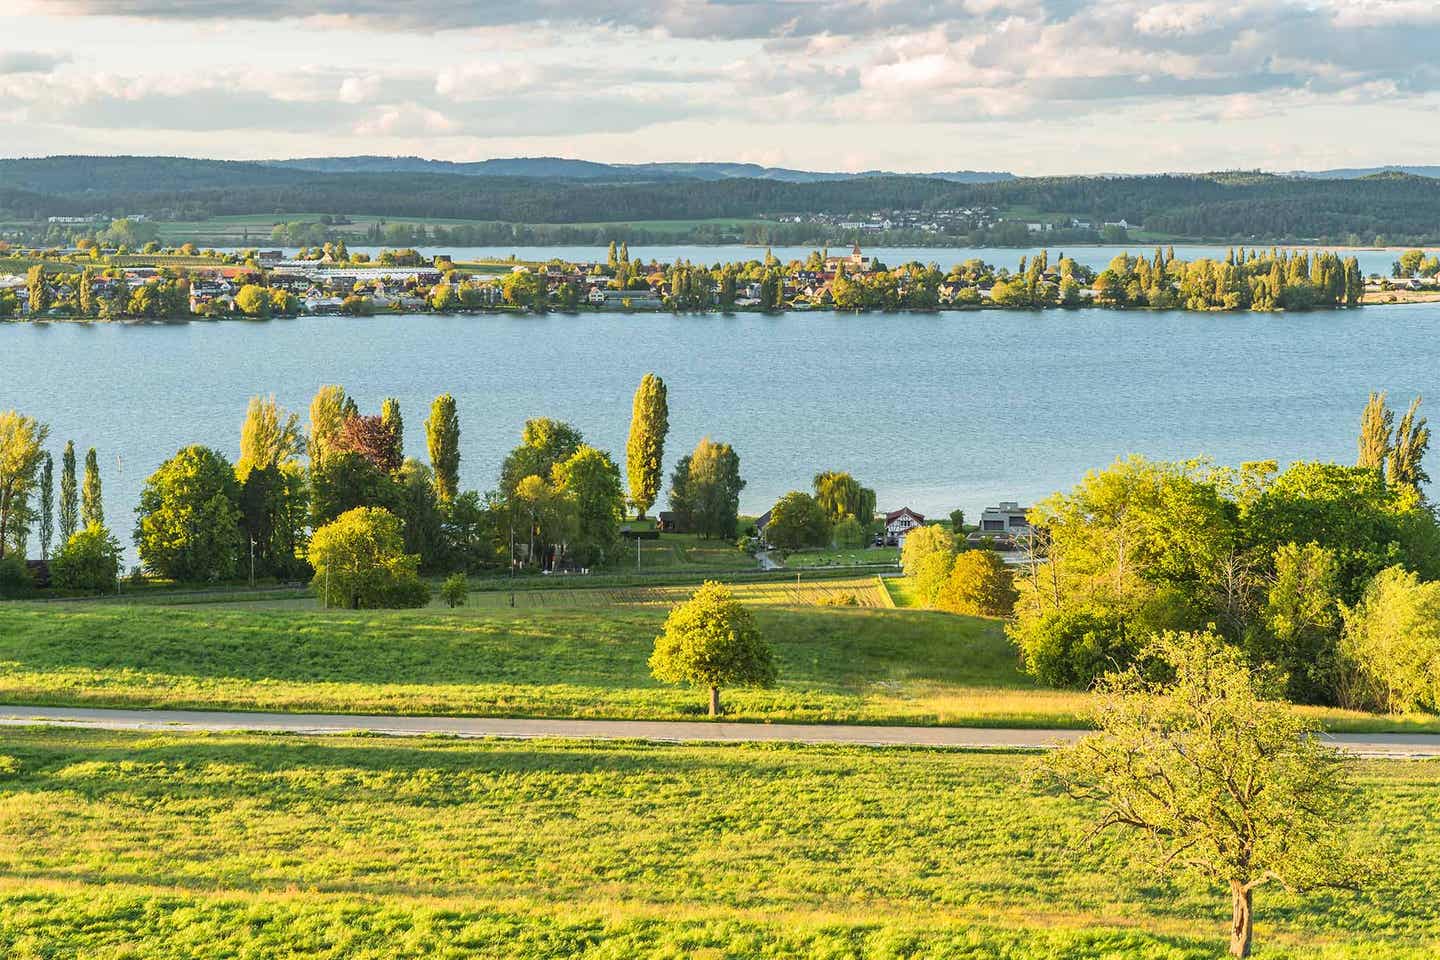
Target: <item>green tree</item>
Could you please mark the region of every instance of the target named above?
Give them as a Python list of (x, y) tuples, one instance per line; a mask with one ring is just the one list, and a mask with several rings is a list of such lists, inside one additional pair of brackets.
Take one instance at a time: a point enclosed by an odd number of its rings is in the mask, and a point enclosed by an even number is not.
[(1247, 635), (1246, 649), (1254, 663), (1268, 665), (1280, 671), (1285, 678), (1287, 697), (1302, 702), (1323, 702), (1335, 698), (1337, 660), (1341, 623), (1339, 568), (1334, 552), (1313, 542), (1305, 545), (1290, 543), (1275, 549), (1272, 564), (1273, 573), (1263, 608), (1262, 627)]
[(624, 502), (619, 469), (606, 452), (582, 444), (570, 458), (554, 467), (552, 485), (573, 499), (576, 521), (576, 531), (571, 546), (577, 560), (584, 566), (598, 566), (616, 553), (620, 540), (620, 527), (624, 514)]
[(425, 423), (427, 448), (435, 481), (437, 499), (443, 503), (453, 500), (459, 489), (460, 431), (456, 403), (452, 395), (447, 393), (439, 396), (433, 401), (430, 414)]
[(419, 556), (405, 553), (401, 519), (382, 508), (361, 507), (343, 513), (333, 521), (315, 530), (308, 548), (308, 558), (315, 572), (312, 586), (325, 605), (359, 609), (424, 606), (429, 600), (429, 589), (418, 576)]
[(833, 526), (832, 533), (833, 544), (838, 548), (852, 549), (865, 546), (868, 539), (868, 531), (855, 517), (847, 516)]
[(444, 580), (440, 589), (440, 594), (446, 605), (452, 609), (465, 604), (468, 593), (468, 580), (465, 573), (461, 572), (450, 575)]
[(526, 421), (522, 432), (521, 443), (508, 454), (502, 463), (499, 480), (500, 495), (508, 498), (522, 479), (531, 476), (538, 476), (545, 480), (551, 477), (555, 466), (574, 455), (584, 441), (581, 433), (569, 424), (549, 418), (535, 418)]
[(737, 532), (739, 495), (746, 483), (740, 476), (740, 460), (729, 444), (715, 442), (705, 436), (693, 452), (678, 463), (672, 481), (669, 499), (671, 507), (684, 526), (694, 530), (702, 536), (733, 540)]
[(50, 563), (51, 582), (56, 587), (67, 590), (113, 593), (117, 591), (121, 552), (120, 544), (103, 525), (92, 524), (74, 534), (56, 553)]
[(345, 512), (360, 507), (380, 507), (398, 515), (402, 491), (395, 477), (361, 454), (348, 451), (335, 450), (326, 457), (319, 468), (310, 471), (310, 507), (312, 528), (332, 522)]
[(1359, 453), (1356, 466), (1383, 471), (1392, 449), (1393, 413), (1387, 406), (1385, 392), (1376, 393), (1372, 392), (1363, 411), (1358, 441)]
[(59, 530), (61, 542), (67, 542), (79, 528), (79, 505), (75, 451), (73, 441), (67, 441), (62, 456), (62, 467), (60, 489), (59, 522)]
[(781, 497), (772, 508), (770, 519), (764, 530), (764, 538), (769, 544), (784, 550), (796, 550), (808, 547), (824, 546), (830, 542), (831, 521), (822, 507), (811, 495), (798, 491), (790, 491)]
[(773, 685), (777, 676), (775, 661), (752, 616), (723, 584), (707, 581), (690, 598), (671, 609), (649, 661), (652, 675), (661, 682), (686, 684), (709, 689), (709, 712), (712, 717), (721, 713), (720, 688), (737, 686), (768, 687)]
[(419, 556), (422, 570), (439, 570), (446, 554), (443, 518), (444, 514), (436, 493), (433, 472), (424, 464), (412, 458), (404, 462), (396, 477), (398, 492), (394, 511), (402, 519), (405, 551)]
[(233, 577), (238, 569), (242, 541), (238, 486), (232, 465), (217, 451), (196, 445), (184, 448), (166, 461), (147, 479), (141, 494), (134, 537), (140, 557), (148, 569), (161, 576), (183, 582), (209, 582)]
[(46, 451), (41, 464), (39, 482), (39, 497), (40, 503), (38, 521), (38, 532), (41, 548), (41, 559), (49, 559), (54, 536), (55, 511), (54, 492), (54, 472), (53, 457)]
[(1423, 582), (1418, 576), (1397, 566), (1381, 571), (1368, 585), (1358, 604), (1344, 610), (1344, 629), (1340, 652), (1341, 666), (1340, 702), (1349, 707), (1399, 713), (1440, 708), (1440, 581)]
[(926, 607), (936, 606), (948, 582), (957, 548), (954, 534), (939, 525), (927, 525), (911, 531), (905, 536), (901, 550), (900, 561), (902, 570), (911, 583), (913, 592), (918, 605)]
[(92, 268), (87, 266), (82, 271), (76, 283), (76, 300), (78, 311), (83, 317), (92, 317), (96, 315), (97, 309), (94, 293), (94, 272)]
[(1404, 486), (1418, 493), (1429, 478), (1423, 467), (1423, 458), (1427, 451), (1430, 434), (1426, 419), (1417, 415), (1422, 398), (1418, 396), (1411, 403), (1396, 429), (1388, 464), (1387, 478), (1392, 485)]
[(1348, 828), (1357, 813), (1356, 796), (1340, 753), (1314, 736), (1318, 724), (1272, 698), (1275, 692), (1258, 679), (1238, 651), (1209, 634), (1167, 634), (1157, 640), (1149, 653), (1173, 672), (1174, 682), (1160, 684), (1135, 669), (1109, 675), (1100, 685), (1093, 717), (1098, 732), (1074, 745), (1051, 753), (1039, 765), (1040, 782), (1086, 803), (1095, 816), (1094, 833), (1113, 828), (1123, 830), (1136, 852), (1160, 870), (1183, 872), (1227, 889), (1232, 903), (1230, 955), (1245, 958), (1252, 948), (1254, 890), (1269, 882), (1297, 892), (1320, 887), (1353, 885), (1363, 874), (1348, 845)]
[(48, 428), (34, 419), (12, 410), (0, 412), (0, 560), (13, 553), (24, 561), (30, 523), (33, 518), (30, 499), (44, 454), (43, 446), (48, 434)]
[(38, 264), (31, 267), (27, 274), (27, 290), (29, 306), (29, 313), (33, 316), (41, 314), (48, 310), (52, 304), (52, 297), (48, 278), (43, 264)]
[(245, 284), (237, 293), (234, 301), (236, 308), (246, 316), (258, 318), (268, 317), (270, 313), (271, 299), (267, 288), (254, 284)]
[(96, 449), (92, 446), (86, 453), (83, 481), (81, 492), (81, 520), (86, 527), (93, 525), (104, 525), (103, 490), (98, 465), (98, 459)]
[(354, 402), (348, 397), (343, 387), (336, 385), (325, 385), (318, 390), (310, 405), (307, 451), (312, 471), (316, 469), (334, 449), (345, 421), (355, 410)]
[(635, 506), (638, 516), (642, 518), (658, 498), (662, 482), (662, 466), (665, 440), (669, 429), (667, 391), (664, 381), (653, 373), (646, 373), (642, 379), (634, 395), (632, 406), (632, 418), (626, 447), (627, 477), (631, 503)]
[(405, 458), (404, 451), (404, 424), (398, 399), (391, 397), (383, 399), (381, 406), (381, 419), (393, 440), (393, 450), (391, 458), (395, 463), (403, 463)]
[(1006, 617), (1011, 616), (1017, 596), (1012, 573), (997, 553), (991, 550), (970, 550), (958, 554), (953, 561), (948, 579), (939, 592), (936, 605), (951, 612), (973, 616)]
[(243, 483), (251, 470), (277, 468), (291, 462), (299, 452), (301, 444), (298, 414), (286, 412), (271, 394), (268, 398), (255, 396), (250, 399), (241, 431), (240, 456), (235, 465), (237, 479)]

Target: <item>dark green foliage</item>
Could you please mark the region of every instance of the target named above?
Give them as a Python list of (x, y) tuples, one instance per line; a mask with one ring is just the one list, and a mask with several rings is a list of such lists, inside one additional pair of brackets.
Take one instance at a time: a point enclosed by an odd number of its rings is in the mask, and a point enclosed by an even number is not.
[[(796, 550), (827, 545), (830, 541), (831, 522), (825, 511), (814, 497), (799, 491), (791, 491), (780, 498), (772, 508), (770, 520), (763, 532), (764, 539), (774, 546), (784, 550)], [(846, 519), (851, 518), (847, 512)]]
[(224, 580), (239, 572), (243, 540), (238, 484), (228, 459), (212, 449), (197, 445), (185, 448), (161, 465), (147, 480), (141, 494), (134, 537), (141, 559), (150, 570), (165, 578), (186, 582)]
[(1024, 626), (1022, 640), (1027, 670), (1043, 684), (1060, 687), (1087, 688), (1102, 675), (1132, 663), (1139, 647), (1120, 618), (1099, 611), (1082, 609), (1055, 612)]
[(90, 525), (75, 534), (55, 555), (50, 562), (51, 585), (57, 589), (102, 593), (115, 593), (120, 566), (121, 547), (109, 530), (99, 525)]

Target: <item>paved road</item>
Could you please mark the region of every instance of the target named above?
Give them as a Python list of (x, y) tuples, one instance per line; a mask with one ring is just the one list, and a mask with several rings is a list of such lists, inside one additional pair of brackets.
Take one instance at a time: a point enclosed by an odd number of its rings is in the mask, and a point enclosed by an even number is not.
[[(375, 716), (166, 710), (122, 710), (87, 708), (0, 706), (0, 726), (52, 725), (117, 730), (219, 731), (257, 731), (320, 735), (362, 732), (399, 736), (448, 735), (457, 737), (522, 739), (541, 738), (628, 739), (668, 742), (781, 742), (875, 746), (925, 746), (995, 749), (1040, 749), (1074, 741), (1085, 734), (1075, 730), (737, 723), (713, 722)], [(1406, 734), (1333, 734), (1326, 738), (1346, 752), (1358, 756), (1403, 758), (1440, 757), (1440, 735)]]

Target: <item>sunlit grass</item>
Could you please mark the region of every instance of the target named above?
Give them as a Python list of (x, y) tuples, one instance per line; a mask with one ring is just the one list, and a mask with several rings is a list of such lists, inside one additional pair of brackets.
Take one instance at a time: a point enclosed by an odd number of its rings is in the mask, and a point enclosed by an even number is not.
[[(1083, 810), (1059, 798), (1035, 795), (1024, 783), (1025, 756), (928, 750), (413, 740), (232, 735), (152, 735), (31, 729), (6, 731), (1, 749), (19, 769), (0, 776), (0, 954), (9, 957), (515, 957), (912, 957), (1200, 960), (1222, 956), (1227, 904), (1220, 891), (1161, 883), (1117, 850), (1079, 843)], [(1298, 898), (1267, 887), (1257, 896), (1259, 957), (1427, 958), (1440, 948), (1440, 763), (1361, 764), (1366, 831), (1398, 854), (1394, 869), (1359, 891)]]

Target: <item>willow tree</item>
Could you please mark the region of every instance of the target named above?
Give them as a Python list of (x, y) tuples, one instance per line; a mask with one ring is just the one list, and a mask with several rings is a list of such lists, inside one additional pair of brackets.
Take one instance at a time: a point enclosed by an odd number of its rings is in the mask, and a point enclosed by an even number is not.
[(657, 500), (662, 486), (662, 465), (665, 441), (669, 428), (667, 390), (664, 380), (652, 373), (646, 373), (633, 396), (632, 417), (626, 450), (627, 481), (630, 499), (641, 519)]
[(455, 399), (448, 393), (439, 396), (433, 401), (430, 414), (425, 423), (427, 446), (432, 468), (437, 499), (444, 503), (453, 500), (458, 491), (460, 455), (459, 447), (460, 431)]
[(1168, 634), (1158, 637), (1146, 653), (1173, 671), (1173, 682), (1153, 681), (1135, 667), (1100, 680), (1093, 715), (1098, 732), (1041, 760), (1039, 782), (1087, 803), (1095, 815), (1091, 837), (1116, 827), (1157, 870), (1188, 873), (1228, 890), (1232, 906), (1230, 955), (1246, 958), (1252, 950), (1254, 891), (1269, 882), (1295, 892), (1325, 887), (1353, 887), (1365, 873), (1350, 849), (1348, 828), (1356, 813), (1356, 795), (1340, 752), (1317, 740), (1318, 724), (1275, 697), (1278, 691), (1256, 676), (1238, 650), (1210, 634)]
[(92, 446), (86, 453), (83, 483), (81, 493), (81, 518), (83, 527), (104, 526), (103, 494), (96, 449)]

